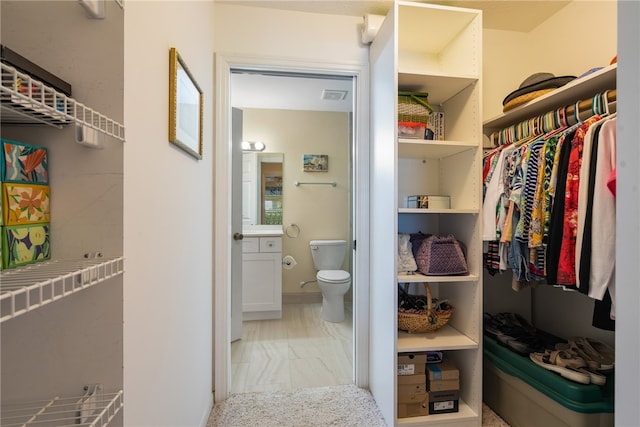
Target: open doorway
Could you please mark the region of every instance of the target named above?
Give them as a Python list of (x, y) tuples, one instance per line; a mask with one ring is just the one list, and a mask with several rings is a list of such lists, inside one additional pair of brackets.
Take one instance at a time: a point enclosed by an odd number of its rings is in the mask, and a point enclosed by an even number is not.
[[(367, 102), (368, 84), (366, 68), (358, 66), (326, 66), (309, 68), (308, 64), (274, 64), (269, 61), (258, 61), (218, 57), (217, 62), (217, 85), (218, 91), (217, 122), (228, 126), (217, 126), (216, 195), (216, 235), (214, 347), (214, 380), (216, 401), (223, 400), (233, 391), (232, 378), (237, 367), (231, 352), (231, 316), (234, 260), (233, 247), (239, 244), (232, 236), (243, 231), (232, 229), (231, 219), (238, 214), (231, 209), (233, 194), (233, 174), (231, 126), (231, 107), (235, 89), (233, 84), (234, 74), (279, 77), (298, 79), (308, 78), (347, 82), (352, 96), (350, 111), (346, 111), (347, 134), (343, 155), (329, 158), (330, 165), (340, 165), (340, 160), (344, 161), (345, 178), (339, 184), (347, 194), (346, 212), (341, 219), (346, 231), (341, 233), (348, 246), (345, 265), (352, 277), (351, 287), (345, 302), (350, 320), (348, 348), (345, 354), (350, 352), (350, 365), (347, 369), (348, 382), (364, 387), (368, 385), (367, 325), (368, 321), (368, 212), (363, 207), (368, 205), (367, 122), (362, 118), (368, 116)], [(300, 245), (289, 249), (284, 242), (282, 256), (290, 255), (295, 259), (310, 260), (309, 240), (341, 237), (321, 228), (315, 232), (311, 226), (300, 229), (299, 219), (287, 218), (287, 197), (283, 201), (283, 237)], [(292, 172), (287, 173), (287, 163), (301, 170), (303, 160), (299, 152), (289, 158), (284, 152), (283, 193), (291, 190), (295, 184), (286, 180), (301, 183), (302, 179), (294, 177)], [(295, 286), (305, 292), (285, 292), (301, 298), (314, 294), (312, 288), (301, 289), (303, 282), (313, 282), (316, 271), (312, 269), (304, 273), (306, 280), (294, 279)], [(325, 181), (328, 173), (321, 172), (309, 175), (308, 182)], [(316, 148), (303, 154), (323, 155), (321, 143)], [(312, 312), (302, 315), (298, 313), (292, 316), (319, 317)], [(254, 106), (249, 113), (260, 115), (260, 109)], [(344, 329), (335, 334), (344, 342)], [(299, 135), (298, 141), (304, 141), (309, 133)], [(327, 128), (316, 127), (317, 133), (322, 134)], [(238, 375), (250, 375), (248, 366), (244, 374), (236, 371)], [(321, 302), (321, 293), (315, 292), (317, 300)], [(284, 351), (282, 344), (274, 351)], [(272, 97), (282, 101), (284, 96)], [(243, 120), (251, 115), (243, 113)], [(264, 390), (275, 389), (265, 385)], [(290, 348), (285, 352), (291, 357)], [(288, 296), (283, 297), (286, 306)], [(345, 370), (341, 368), (343, 380)], [(340, 96), (332, 93), (327, 96)], [(305, 241), (299, 238), (302, 233)], [(328, 189), (335, 189), (329, 184)]]

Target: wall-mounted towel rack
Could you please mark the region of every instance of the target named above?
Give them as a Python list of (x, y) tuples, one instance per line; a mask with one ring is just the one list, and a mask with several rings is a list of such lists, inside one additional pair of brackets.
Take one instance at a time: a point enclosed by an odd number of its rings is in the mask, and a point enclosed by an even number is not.
[(306, 185), (331, 185), (332, 187), (336, 187), (337, 185), (337, 183), (335, 181), (331, 182), (303, 182), (295, 181), (294, 184), (295, 186)]

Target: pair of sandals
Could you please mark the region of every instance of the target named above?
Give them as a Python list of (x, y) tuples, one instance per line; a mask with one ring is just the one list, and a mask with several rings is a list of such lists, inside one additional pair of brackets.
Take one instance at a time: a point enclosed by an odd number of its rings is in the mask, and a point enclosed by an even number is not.
[(613, 348), (599, 341), (583, 337), (572, 337), (565, 343), (558, 343), (555, 350), (546, 350), (542, 352), (534, 352), (529, 355), (531, 360), (538, 365), (548, 370), (555, 372), (568, 379), (583, 384), (592, 384), (603, 386), (606, 382), (606, 377), (603, 373), (613, 370), (615, 359), (615, 354)]

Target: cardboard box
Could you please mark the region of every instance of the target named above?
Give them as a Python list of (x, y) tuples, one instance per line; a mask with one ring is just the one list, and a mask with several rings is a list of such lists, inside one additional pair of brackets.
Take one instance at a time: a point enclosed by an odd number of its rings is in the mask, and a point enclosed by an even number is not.
[(429, 380), (448, 380), (459, 379), (459, 371), (457, 367), (448, 359), (444, 359), (441, 363), (431, 364), (427, 365), (427, 374)]
[(446, 391), (459, 390), (460, 386), (459, 379), (454, 379), (450, 380), (428, 380), (428, 392), (441, 391)]
[[(419, 403), (423, 403), (426, 408), (429, 399), (428, 392), (424, 391), (420, 392), (414, 392), (409, 389), (413, 386), (399, 386), (397, 397), (397, 403), (413, 403), (411, 404)], [(400, 390), (400, 387), (404, 388), (407, 387), (407, 390)]]
[[(417, 398), (409, 396), (416, 396), (426, 395), (427, 391), (426, 375), (422, 374), (417, 375), (412, 375), (398, 376), (397, 382), (398, 394), (398, 402), (408, 400), (412, 402)], [(399, 398), (403, 395), (403, 399)]]
[(428, 130), (425, 135), (426, 139), (441, 141), (445, 140), (444, 131), (444, 112), (438, 112), (434, 111), (429, 115), (428, 126)]
[(459, 390), (449, 391), (433, 392), (429, 393), (429, 414), (436, 414), (458, 412), (459, 410)]
[(428, 415), (428, 404), (425, 402), (424, 404), (420, 403), (398, 403), (398, 418), (404, 418), (420, 416), (424, 416)]
[(397, 375), (401, 376), (408, 375), (412, 375), (425, 374), (427, 356), (425, 354), (413, 353), (398, 353), (397, 368)]
[(406, 208), (414, 208), (425, 209), (429, 208), (434, 209), (446, 209), (450, 208), (450, 196), (426, 195), (411, 195), (406, 198)]

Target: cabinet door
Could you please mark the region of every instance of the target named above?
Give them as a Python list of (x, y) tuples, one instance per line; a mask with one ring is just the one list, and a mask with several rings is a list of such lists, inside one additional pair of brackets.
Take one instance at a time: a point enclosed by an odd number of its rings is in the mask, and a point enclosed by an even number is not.
[(243, 256), (243, 312), (270, 311), (277, 311), (281, 310), (282, 304), (281, 287), (282, 289), (282, 270), (281, 257), (280, 253), (245, 253)]

